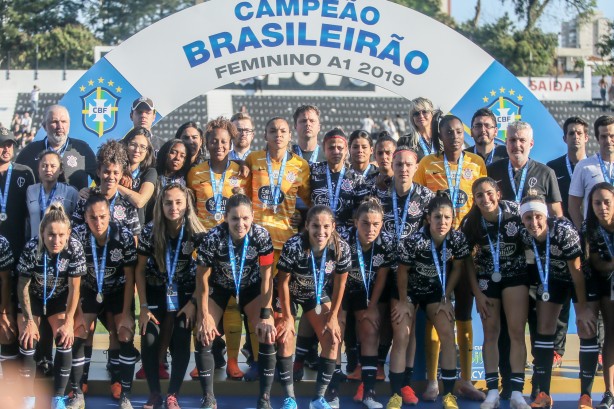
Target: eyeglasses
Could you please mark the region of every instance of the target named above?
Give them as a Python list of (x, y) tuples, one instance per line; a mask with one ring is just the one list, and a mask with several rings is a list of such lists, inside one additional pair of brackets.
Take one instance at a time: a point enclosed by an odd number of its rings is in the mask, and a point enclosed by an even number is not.
[(421, 111), (416, 111), (412, 113), (413, 118), (414, 117), (419, 117), (421, 114), (423, 117), (427, 117), (430, 113), (431, 115), (431, 111), (425, 110), (419, 110)]
[(132, 143), (128, 144), (128, 146), (129, 148), (135, 151), (139, 150), (142, 151), (147, 151), (148, 147), (148, 146), (140, 144), (135, 143)]
[(238, 132), (240, 133), (244, 133), (249, 134), (254, 133), (254, 129), (248, 128), (237, 128)]
[(473, 129), (480, 129), (484, 128), (488, 130), (493, 129), (497, 127), (496, 125), (487, 124), (483, 123), (477, 123), (472, 126)]

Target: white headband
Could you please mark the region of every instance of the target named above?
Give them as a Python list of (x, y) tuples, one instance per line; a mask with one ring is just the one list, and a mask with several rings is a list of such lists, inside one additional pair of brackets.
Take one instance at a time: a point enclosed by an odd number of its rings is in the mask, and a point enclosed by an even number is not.
[(530, 201), (525, 203), (520, 206), (520, 213), (522, 217), (526, 212), (532, 211), (536, 211), (542, 213), (547, 216), (548, 216), (548, 212), (546, 204), (538, 201)]

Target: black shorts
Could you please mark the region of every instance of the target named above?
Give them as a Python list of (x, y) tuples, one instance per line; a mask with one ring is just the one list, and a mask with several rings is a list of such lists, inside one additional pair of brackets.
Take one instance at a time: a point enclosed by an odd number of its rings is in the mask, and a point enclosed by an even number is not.
[[(49, 317), (59, 313), (65, 313), (68, 296), (68, 290), (65, 293), (51, 299), (47, 300), (46, 310), (46, 314), (43, 313), (43, 300), (39, 298), (35, 297), (30, 297), (31, 309), (33, 316), (42, 317)], [(18, 310), (21, 312), (21, 309)]]
[[(237, 295), (234, 290), (230, 290), (215, 286), (209, 285), (209, 298), (213, 300), (223, 311), (225, 311), (230, 298)], [(241, 313), (244, 313), (244, 307), (250, 303), (260, 295), (261, 289), (259, 283), (258, 285), (254, 285), (246, 289), (240, 291), (239, 298), (239, 309)]]
[(193, 292), (194, 291), (180, 288), (178, 289), (179, 307), (177, 311), (168, 312), (167, 309), (166, 293), (167, 289), (165, 286), (154, 286), (146, 285), (146, 292), (148, 308), (160, 323), (165, 319), (167, 313), (175, 314), (185, 306), (187, 302), (190, 302)]
[(342, 302), (342, 309), (347, 312), (352, 312), (364, 310), (368, 307), (366, 293), (364, 290), (357, 290), (359, 291), (345, 292)]
[(427, 305), (431, 304), (440, 303), (442, 299), (443, 295), (440, 289), (437, 291), (417, 294), (410, 291), (408, 291), (408, 301), (416, 306), (418, 306), (424, 310), (426, 310)]
[(529, 287), (529, 279), (527, 274), (520, 275), (515, 275), (511, 277), (502, 277), (499, 282), (493, 282), (491, 275), (481, 275), (477, 277), (478, 285), (482, 293), (489, 298), (497, 299), (501, 299), (503, 290), (510, 287), (523, 286)]
[[(592, 302), (599, 301), (603, 297), (611, 297), (611, 283), (607, 276), (596, 273), (593, 272), (587, 279), (585, 276), (586, 297), (587, 301)], [(578, 302), (574, 287), (572, 294), (572, 300), (574, 303)]]
[[(104, 294), (102, 303), (98, 303), (96, 299), (98, 293), (88, 288), (81, 288), (81, 306), (84, 314), (90, 314), (103, 315), (108, 312), (114, 315), (118, 315), (122, 313), (123, 309), (124, 295), (124, 289), (108, 294)], [(130, 310), (134, 313), (134, 299)]]
[[(550, 279), (548, 284), (550, 285), (548, 290), (550, 298), (547, 302), (558, 304), (564, 304), (570, 299), (572, 292), (574, 286), (572, 282), (568, 282), (557, 280)], [(543, 296), (544, 290), (543, 286), (541, 283), (537, 285), (536, 295), (538, 301), (543, 301), (542, 294)]]

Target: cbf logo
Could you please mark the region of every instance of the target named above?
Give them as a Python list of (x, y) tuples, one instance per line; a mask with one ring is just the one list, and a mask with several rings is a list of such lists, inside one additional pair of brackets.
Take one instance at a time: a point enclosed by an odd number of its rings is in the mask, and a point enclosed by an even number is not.
[(495, 115), (497, 120), (498, 130), (497, 139), (498, 139), (504, 142), (506, 140), (508, 124), (521, 120), (521, 111), (523, 106), (519, 103), (523, 101), (524, 97), (513, 89), (508, 89), (501, 87), (497, 90), (493, 89), (490, 91), (488, 96), (484, 96), (482, 99), (484, 103), (491, 103), (487, 106)]
[[(82, 101), (82, 112), (83, 124), (85, 128), (100, 137), (115, 128), (117, 121), (117, 114), (120, 97), (113, 92), (111, 87), (115, 84), (112, 80), (105, 83), (104, 78), (99, 78), (96, 86), (84, 95), (80, 97)], [(119, 86), (114, 89), (117, 93), (122, 92)], [(94, 86), (94, 80), (88, 82), (88, 86)], [(82, 92), (87, 90), (84, 85), (79, 88)]]

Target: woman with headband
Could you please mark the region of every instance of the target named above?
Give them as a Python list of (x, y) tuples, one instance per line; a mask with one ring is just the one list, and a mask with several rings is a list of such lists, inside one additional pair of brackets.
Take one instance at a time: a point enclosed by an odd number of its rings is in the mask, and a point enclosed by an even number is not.
[(39, 328), (43, 319), (48, 321), (52, 329), (56, 347), (54, 365), (53, 397), (51, 401), (51, 409), (66, 409), (64, 393), (69, 380), (72, 361), (72, 348), (76, 333), (84, 337), (82, 323), (75, 322), (75, 314), (79, 300), (81, 278), (86, 272), (86, 263), (81, 243), (70, 235), (70, 221), (61, 204), (54, 202), (48, 207), (39, 227), (39, 236), (27, 242), (16, 269), (19, 276), (17, 293), (20, 307), (17, 320), (19, 329), (19, 347), (22, 358), (22, 383), (26, 393), (23, 404), (24, 408), (31, 409), (35, 407), (34, 387), (35, 367), (34, 355), (39, 338)]
[(524, 227), (521, 232), (531, 282), (537, 285), (536, 304), (537, 326), (533, 341), (534, 371), (532, 381), (534, 394), (532, 408), (552, 408), (553, 401), (550, 395), (550, 387), (552, 371), (552, 358), (554, 354), (554, 340), (557, 322), (562, 305), (570, 296), (573, 289), (577, 298), (576, 307), (578, 326), (593, 330), (595, 329), (595, 317), (587, 307), (587, 301), (584, 276), (581, 269), (581, 260), (582, 250), (579, 235), (569, 220), (550, 217), (543, 197), (530, 195), (521, 200), (520, 213)]
[(496, 181), (486, 176), (475, 181), (472, 187), (474, 205), (462, 222), (461, 229), (466, 236), (472, 253), (473, 264), (468, 260), (468, 276), (480, 315), (484, 332), (483, 355), (488, 393), (480, 409), (494, 409), (499, 407), (499, 375), (498, 370), (499, 356), (498, 341), (501, 328), (500, 318), (501, 310), (505, 312), (511, 344), (509, 359), (512, 373), (510, 380), (512, 392), (510, 406), (515, 409), (530, 409), (522, 395), (524, 384), (524, 367), (526, 360), (525, 331), (529, 305), (529, 280), (527, 276), (523, 242), (520, 233), (522, 224), (518, 211), (518, 206), (515, 202), (500, 200), (501, 194)]
[[(604, 319), (603, 372), (605, 384), (605, 392), (602, 400), (596, 409), (611, 409), (614, 405), (614, 340), (614, 297), (612, 273), (614, 266), (614, 189), (611, 183), (603, 182), (595, 185), (591, 190), (588, 197), (587, 217), (582, 226), (582, 235), (585, 241), (586, 255), (585, 272), (587, 292), (587, 304), (595, 317), (600, 310)], [(578, 325), (578, 334), (580, 338), (580, 400), (577, 406), (582, 409), (592, 407), (591, 393), (599, 351), (598, 340), (594, 329)]]

